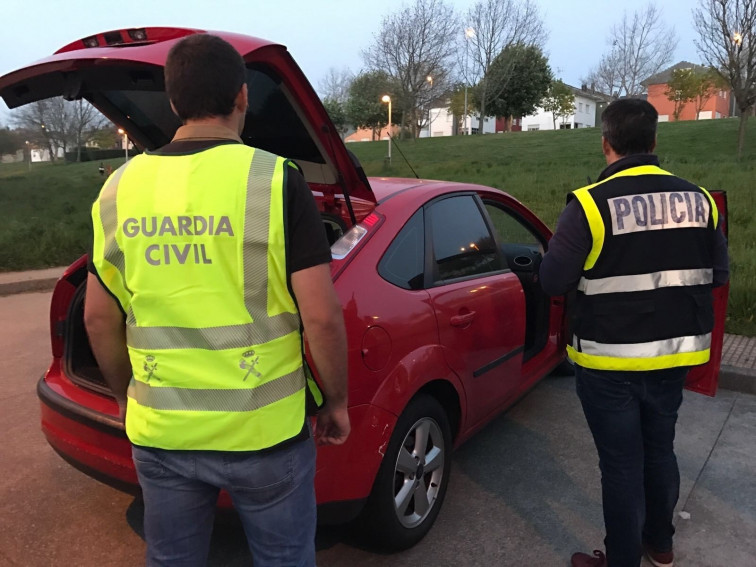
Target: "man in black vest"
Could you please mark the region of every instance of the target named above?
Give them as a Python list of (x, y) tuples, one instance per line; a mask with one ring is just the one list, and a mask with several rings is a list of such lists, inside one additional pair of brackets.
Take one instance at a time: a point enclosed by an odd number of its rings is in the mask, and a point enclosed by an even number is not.
[(600, 551), (573, 554), (572, 567), (638, 567), (643, 551), (656, 567), (672, 567), (673, 512), (679, 496), (679, 472), (673, 446), (676, 420), (688, 368), (708, 362), (713, 324), (712, 287), (725, 284), (729, 275), (726, 243), (716, 205), (706, 190), (662, 170), (654, 152), (658, 114), (652, 105), (640, 99), (623, 99), (611, 103), (602, 115), (602, 148), (608, 164), (596, 183), (571, 192), (539, 271), (543, 290), (552, 296), (576, 291), (574, 334), (567, 353), (575, 363), (577, 392), (598, 451), (602, 480), (606, 556)]

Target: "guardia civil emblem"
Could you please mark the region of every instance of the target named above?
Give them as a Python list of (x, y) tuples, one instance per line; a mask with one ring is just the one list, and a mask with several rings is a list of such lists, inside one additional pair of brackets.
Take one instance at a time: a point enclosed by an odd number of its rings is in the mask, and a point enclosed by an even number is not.
[(247, 370), (247, 371), (242, 381), (246, 381), (248, 377), (252, 374), (256, 377), (260, 377), (263, 375), (258, 371), (255, 368), (259, 361), (259, 356), (256, 356), (254, 350), (249, 350), (243, 353), (242, 358), (239, 363), (239, 367), (243, 370)]
[(146, 379), (148, 383), (153, 376), (157, 379), (157, 376), (154, 376), (155, 371), (157, 368), (158, 364), (155, 360), (155, 357), (152, 355), (147, 355), (144, 360), (144, 366), (143, 364), (144, 371), (148, 373)]

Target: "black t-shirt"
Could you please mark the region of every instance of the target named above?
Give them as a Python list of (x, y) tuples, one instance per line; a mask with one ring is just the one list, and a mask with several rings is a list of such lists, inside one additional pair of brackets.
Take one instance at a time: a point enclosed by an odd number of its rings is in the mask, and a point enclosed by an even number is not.
[[(293, 162), (287, 162), (286, 169), (284, 193), (284, 221), (286, 244), (287, 277), (297, 271), (330, 262), (331, 258), (330, 248), (326, 235), (324, 225), (309, 187), (300, 171), (294, 166)], [(238, 142), (231, 140), (203, 140), (190, 139), (174, 141), (151, 153), (155, 155), (184, 155), (199, 152), (219, 145)], [(90, 254), (88, 268), (90, 272), (96, 273)]]

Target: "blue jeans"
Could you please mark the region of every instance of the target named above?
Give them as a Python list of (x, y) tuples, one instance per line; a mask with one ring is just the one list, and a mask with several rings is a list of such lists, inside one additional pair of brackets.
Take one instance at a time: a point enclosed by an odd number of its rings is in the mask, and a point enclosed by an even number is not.
[(201, 566), (206, 565), (218, 495), (221, 488), (229, 493), (242, 522), (255, 567), (315, 567), (315, 551), (316, 507), (314, 489), (315, 458), (316, 450), (312, 438), (266, 452), (171, 451), (133, 446), (132, 453), (143, 495), (145, 508), (144, 523), (148, 566)]
[(664, 552), (672, 550), (674, 509), (679, 497), (680, 476), (674, 449), (675, 427), (688, 368), (679, 368), (642, 372), (601, 371), (576, 366), (576, 388), (598, 452), (601, 474), (603, 509), (606, 534), (605, 543), (608, 566), (613, 567), (638, 567), (641, 561), (643, 541), (656, 551)]

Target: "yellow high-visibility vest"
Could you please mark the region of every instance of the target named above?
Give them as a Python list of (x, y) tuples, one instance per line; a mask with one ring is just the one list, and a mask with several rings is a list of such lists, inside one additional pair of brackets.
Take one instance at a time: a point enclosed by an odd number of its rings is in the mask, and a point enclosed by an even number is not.
[(114, 173), (105, 184), (91, 211), (94, 229), (93, 264), (102, 283), (118, 301), (126, 317), (126, 337), (133, 375), (128, 391), (126, 432), (135, 445), (175, 450), (210, 450), (243, 451), (269, 448), (297, 435), (304, 428), (306, 388), (320, 405), (322, 398), (304, 363), (299, 313), (287, 285), (283, 200), (288, 162), (278, 156), (239, 144), (224, 144), (187, 155), (138, 155)]

